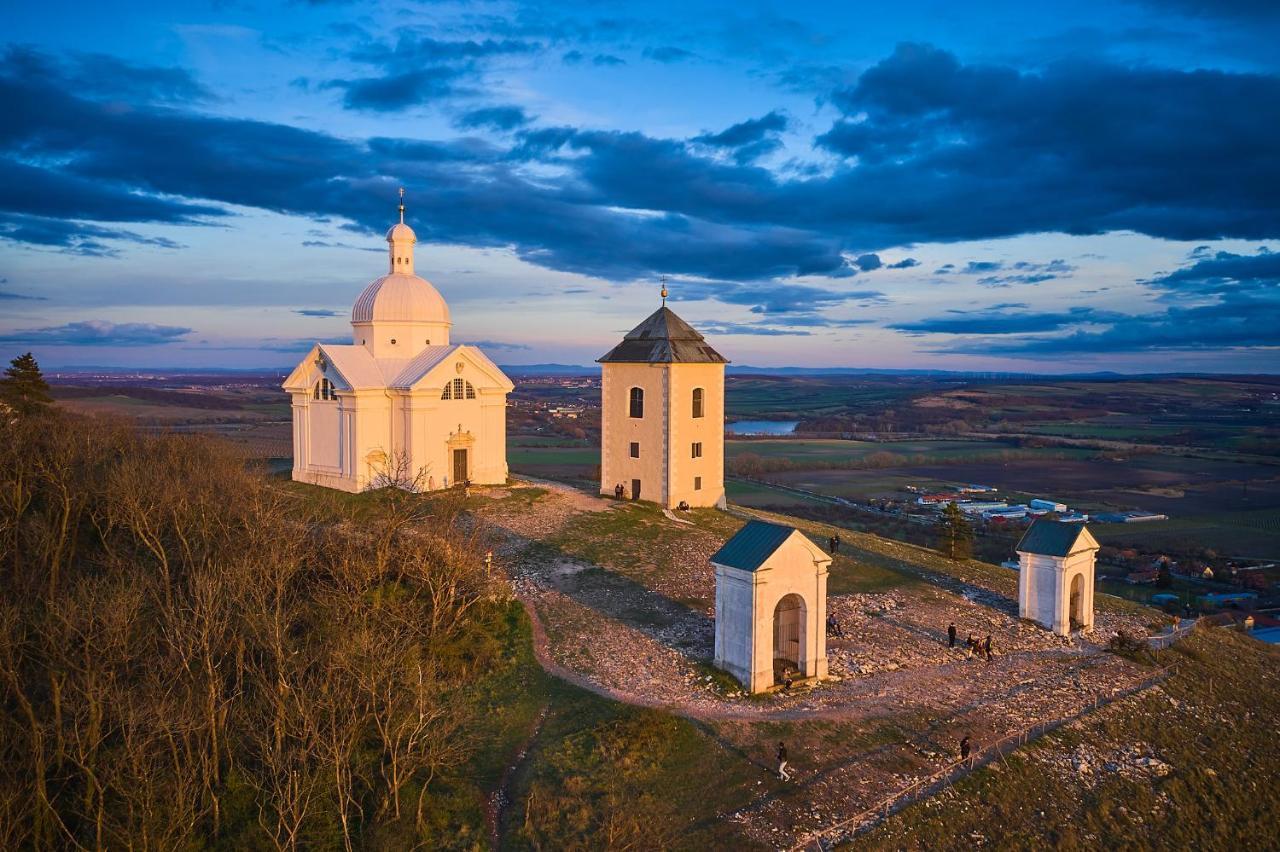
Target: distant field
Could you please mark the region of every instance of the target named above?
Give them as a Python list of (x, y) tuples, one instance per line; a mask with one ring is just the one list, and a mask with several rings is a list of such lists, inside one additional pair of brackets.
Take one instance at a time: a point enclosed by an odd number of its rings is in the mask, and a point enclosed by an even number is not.
[(728, 479), (726, 483), (726, 495), (729, 502), (743, 506), (756, 507), (808, 505), (817, 501), (754, 483)]
[(969, 456), (989, 454), (1015, 449), (1014, 443), (1000, 441), (924, 440), (878, 442), (816, 439), (763, 439), (726, 441), (726, 456), (731, 459), (748, 452), (768, 458), (786, 457), (799, 462), (815, 460), (834, 461), (863, 458), (874, 453), (885, 452), (907, 456), (919, 455), (937, 459), (955, 456)]
[(1210, 548), (1224, 555), (1262, 559), (1280, 559), (1280, 509), (1263, 509), (1251, 511), (1224, 512), (1136, 524), (1091, 524), (1090, 528), (1102, 543), (1107, 544), (1150, 548), (1196, 546)]

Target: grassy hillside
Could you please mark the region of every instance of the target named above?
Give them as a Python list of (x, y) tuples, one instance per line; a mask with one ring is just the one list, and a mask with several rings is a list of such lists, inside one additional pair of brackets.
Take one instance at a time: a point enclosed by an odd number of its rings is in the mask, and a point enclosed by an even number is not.
[(1159, 687), (1120, 702), (1053, 733), (960, 782), (944, 794), (906, 809), (851, 844), (851, 848), (932, 850), (988, 846), (1001, 849), (1051, 848), (1061, 850), (1089, 850), (1102, 848), (1189, 849), (1263, 848), (1273, 843), (1280, 826), (1275, 768), (1280, 762), (1280, 743), (1275, 726), (1280, 714), (1280, 651), (1226, 629), (1199, 631), (1162, 656), (1161, 664), (1176, 663), (1178, 672)]

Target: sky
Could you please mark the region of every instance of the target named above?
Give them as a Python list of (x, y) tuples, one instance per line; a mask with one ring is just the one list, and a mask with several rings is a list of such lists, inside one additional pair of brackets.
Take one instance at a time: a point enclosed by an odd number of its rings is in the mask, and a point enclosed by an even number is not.
[(499, 364), (589, 364), (656, 308), (664, 275), (673, 308), (737, 365), (1035, 372), (1280, 372), (1280, 5), (1270, 0), (1136, 0), (958, 3), (555, 2), (76, 2), (6, 3), (0, 63), (0, 356), (32, 350), (44, 366), (280, 368), (301, 359), (314, 340), (348, 342), (350, 304), (386, 267), (384, 236), (404, 186), (408, 222), (417, 232), (416, 267), (450, 302), (454, 341), (481, 344)]

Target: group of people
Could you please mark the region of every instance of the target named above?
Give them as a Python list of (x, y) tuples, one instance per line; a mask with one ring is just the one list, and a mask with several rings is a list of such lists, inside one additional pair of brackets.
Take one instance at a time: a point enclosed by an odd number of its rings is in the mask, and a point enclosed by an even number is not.
[[(982, 640), (970, 632), (967, 636), (964, 643), (967, 658), (978, 657), (984, 657), (989, 661), (993, 660), (992, 637), (989, 633)], [(954, 649), (956, 646), (958, 631), (953, 621), (948, 628), (948, 647)]]
[(615, 499), (620, 500), (624, 498), (625, 490), (623, 483), (617, 483), (615, 486), (614, 493)]
[(828, 541), (830, 553), (834, 554), (838, 553), (841, 543), (841, 539), (838, 533), (830, 536)]

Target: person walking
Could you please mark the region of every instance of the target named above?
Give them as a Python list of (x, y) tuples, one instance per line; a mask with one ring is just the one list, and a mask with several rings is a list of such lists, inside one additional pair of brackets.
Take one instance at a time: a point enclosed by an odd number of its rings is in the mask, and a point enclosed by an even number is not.
[(838, 553), (841, 543), (841, 539), (838, 533), (834, 537), (834, 552)]
[(960, 742), (959, 747), (961, 760), (968, 760), (971, 749), (971, 744), (969, 735), (966, 734)]
[(954, 622), (949, 624), (948, 631), (949, 648), (954, 648), (956, 643), (957, 633), (957, 628)]
[(983, 643), (983, 649), (988, 662), (992, 661), (992, 638), (990, 634), (988, 634)]
[(786, 747), (784, 743), (779, 741), (777, 750), (778, 774), (781, 781), (791, 781), (791, 777), (787, 770), (788, 764), (788, 755)]
[(829, 553), (833, 554), (835, 553), (836, 543), (834, 535), (828, 537), (828, 549)]

